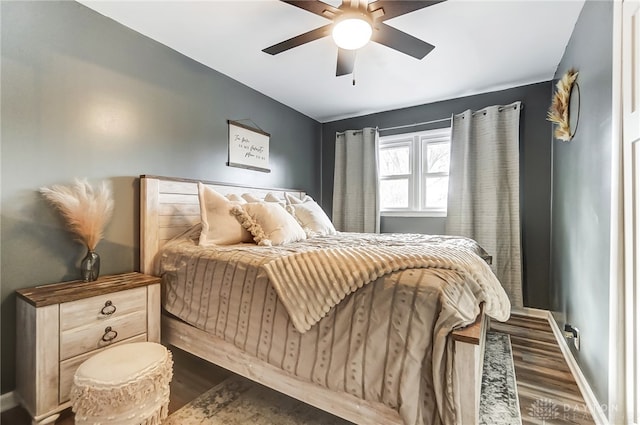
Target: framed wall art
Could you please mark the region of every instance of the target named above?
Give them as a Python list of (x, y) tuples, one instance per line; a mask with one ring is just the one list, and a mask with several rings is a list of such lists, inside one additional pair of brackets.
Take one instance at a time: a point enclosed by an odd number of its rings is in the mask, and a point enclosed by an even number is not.
[(228, 138), (229, 160), (227, 164), (229, 166), (244, 168), (264, 172), (270, 172), (269, 163), (269, 148), (270, 134), (263, 131), (263, 130), (245, 125), (236, 121), (228, 120)]

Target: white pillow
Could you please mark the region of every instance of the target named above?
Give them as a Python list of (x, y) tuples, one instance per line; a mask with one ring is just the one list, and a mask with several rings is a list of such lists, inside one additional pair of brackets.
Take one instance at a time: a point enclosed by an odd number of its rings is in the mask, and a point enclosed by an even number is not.
[(243, 192), (242, 197), (246, 202), (260, 202), (263, 200), (249, 193), (244, 193)]
[(270, 202), (279, 203), (282, 207), (286, 207), (286, 202), (284, 199), (280, 199), (275, 195), (271, 192), (268, 192), (263, 199), (261, 199), (253, 195), (254, 194), (246, 193), (242, 194), (242, 198), (248, 202)]
[(231, 210), (243, 227), (249, 231), (257, 244), (266, 246), (279, 245), (298, 241), (306, 239), (306, 233), (291, 215), (282, 207), (276, 203), (261, 202), (257, 203), (248, 203), (236, 206)]
[[(321, 207), (309, 196), (305, 195), (304, 201), (299, 199), (297, 203), (293, 202), (287, 205), (287, 209), (296, 219), (306, 232), (308, 237), (315, 235), (333, 235), (337, 233), (335, 228), (331, 221)], [(287, 200), (294, 197), (287, 194)]]
[(331, 221), (319, 205), (315, 201), (311, 201), (300, 204), (296, 204), (287, 206), (288, 211), (291, 213), (309, 236), (314, 235), (334, 235), (337, 233), (335, 228)]
[(267, 202), (274, 202), (279, 203), (281, 204), (285, 202), (284, 200), (279, 198), (271, 192), (268, 192), (265, 196), (264, 201)]
[(281, 207), (286, 208), (287, 203), (285, 199), (281, 199), (279, 198), (271, 192), (268, 192), (265, 196), (264, 201), (267, 202), (276, 203), (280, 205)]
[(241, 196), (234, 193), (230, 193), (229, 195), (228, 193), (225, 197), (231, 201), (241, 203), (246, 203), (247, 201), (241, 197)]
[(242, 205), (238, 202), (233, 202), (211, 188), (199, 182), (198, 185), (198, 196), (200, 205), (200, 209), (202, 228), (199, 241), (199, 245), (226, 245), (252, 241), (251, 234), (239, 224), (235, 217), (230, 210), (235, 206)]
[(285, 193), (285, 197), (288, 205), (297, 204), (299, 204), (313, 200), (310, 196), (306, 195), (305, 195), (303, 199), (301, 199), (288, 193)]

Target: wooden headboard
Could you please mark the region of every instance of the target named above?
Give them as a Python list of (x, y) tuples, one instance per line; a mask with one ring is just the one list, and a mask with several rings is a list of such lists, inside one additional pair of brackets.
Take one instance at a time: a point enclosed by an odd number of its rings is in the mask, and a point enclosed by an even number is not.
[(167, 241), (200, 222), (200, 213), (198, 196), (197, 183), (201, 182), (214, 189), (224, 195), (234, 193), (239, 195), (249, 193), (262, 199), (269, 192), (281, 199), (285, 199), (285, 192), (302, 199), (306, 193), (300, 190), (278, 189), (251, 187), (224, 183), (145, 175), (140, 175), (140, 264), (141, 272), (153, 275), (159, 275), (155, 259), (158, 252)]

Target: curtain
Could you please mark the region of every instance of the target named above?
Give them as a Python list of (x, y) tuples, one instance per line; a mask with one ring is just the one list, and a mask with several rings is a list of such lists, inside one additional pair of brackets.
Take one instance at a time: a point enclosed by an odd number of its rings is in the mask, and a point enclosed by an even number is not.
[(378, 130), (373, 128), (366, 128), (362, 130), (350, 130), (336, 134), (333, 204), (332, 220), (337, 230), (348, 232), (356, 232), (379, 233), (378, 164)]
[(446, 228), (446, 234), (466, 236), (475, 240), (493, 257), (492, 269), (508, 294), (513, 306), (522, 307), (522, 272), (520, 226), (519, 167), (519, 131), (520, 101), (506, 106), (492, 106), (476, 112), (468, 110), (453, 117), (452, 126), (450, 176)]

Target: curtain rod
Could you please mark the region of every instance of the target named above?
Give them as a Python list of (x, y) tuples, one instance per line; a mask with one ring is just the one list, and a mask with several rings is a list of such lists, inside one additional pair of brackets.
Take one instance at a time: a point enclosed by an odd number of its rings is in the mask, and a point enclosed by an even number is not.
[[(390, 127), (382, 128), (378, 128), (378, 131), (386, 131), (405, 128), (431, 124), (448, 121), (451, 121), (451, 117), (446, 118), (414, 123), (412, 124), (402, 125)], [(506, 108), (510, 108), (510, 104), (506, 106), (500, 106), (498, 110), (501, 112)], [(524, 109), (524, 103), (520, 103), (520, 110)], [(474, 114), (481, 112), (485, 109), (474, 112)]]
[[(517, 109), (518, 107), (519, 106), (514, 104), (518, 102), (515, 102), (509, 105), (503, 105), (498, 107), (498, 112), (501, 112), (506, 109), (510, 109), (512, 108)], [(479, 110), (475, 111), (472, 112), (472, 116), (474, 116), (481, 113), (485, 113), (486, 109), (490, 107), (486, 107)], [(519, 107), (520, 111), (524, 109), (524, 103), (520, 101)], [(456, 114), (456, 116), (461, 115), (465, 112), (458, 114)]]
[(429, 121), (421, 122), (410, 124), (397, 126), (382, 128), (378, 128), (379, 131), (385, 131), (404, 128), (424, 125), (436, 123), (440, 122), (449, 121), (452, 119), (450, 118), (444, 118), (442, 119), (433, 120)]

